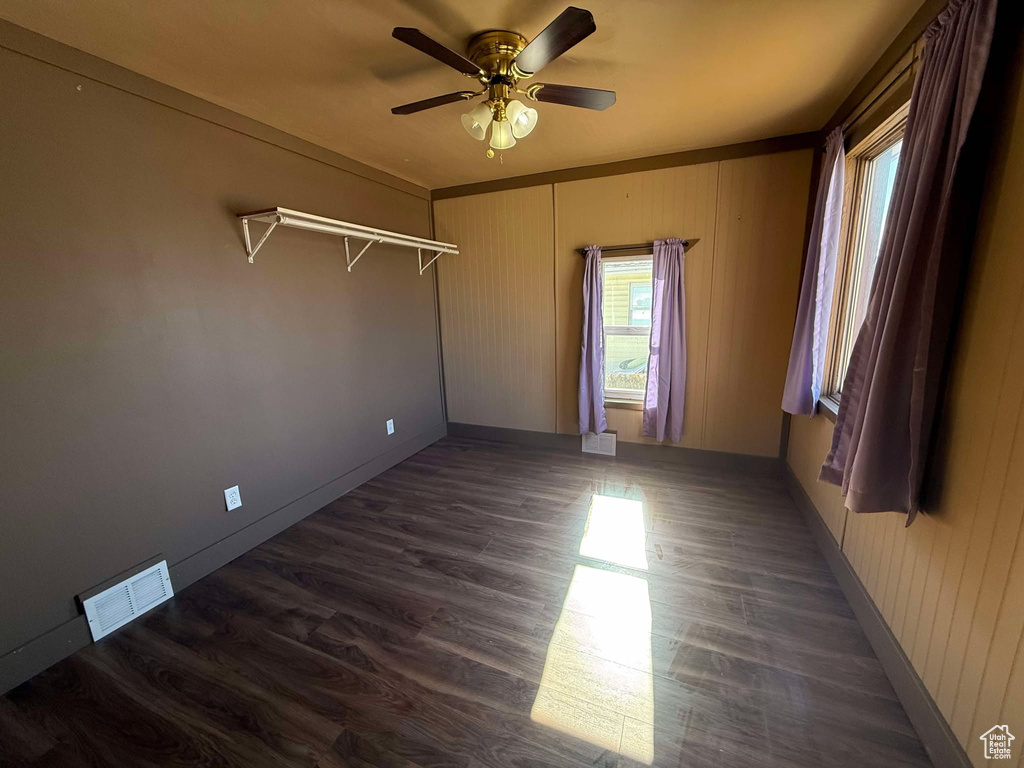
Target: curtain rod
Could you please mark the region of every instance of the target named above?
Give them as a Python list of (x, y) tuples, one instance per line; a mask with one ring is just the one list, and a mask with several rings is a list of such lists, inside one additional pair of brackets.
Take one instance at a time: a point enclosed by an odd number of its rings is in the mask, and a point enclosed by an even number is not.
[[(607, 246), (601, 246), (602, 253), (633, 250), (649, 250), (653, 251), (654, 243), (649, 241), (648, 243), (643, 243)], [(688, 250), (695, 244), (700, 241), (698, 237), (693, 239), (688, 239), (681, 241), (685, 251)], [(582, 256), (586, 257), (586, 247), (575, 249)]]
[(866, 104), (862, 102), (850, 112), (845, 120), (841, 123), (844, 133), (854, 126), (877, 104), (892, 91), (896, 85), (905, 74), (912, 69), (916, 59), (913, 59), (908, 65), (899, 71), (888, 84), (886, 84), (878, 94)]
[[(915, 78), (913, 70), (922, 57), (919, 48), (924, 36), (923, 32), (906, 50), (889, 71), (885, 73), (872, 90), (861, 101), (854, 105), (838, 125), (842, 126), (844, 134), (852, 128), (878, 103), (887, 96), (907, 73), (911, 72), (910, 83), (912, 88)], [(896, 74), (892, 73), (909, 53), (910, 59)], [(871, 94), (878, 86), (882, 86), (881, 91), (868, 101)], [(823, 132), (827, 133), (835, 127), (826, 126)], [(891, 75), (891, 79), (883, 86), (886, 77)]]

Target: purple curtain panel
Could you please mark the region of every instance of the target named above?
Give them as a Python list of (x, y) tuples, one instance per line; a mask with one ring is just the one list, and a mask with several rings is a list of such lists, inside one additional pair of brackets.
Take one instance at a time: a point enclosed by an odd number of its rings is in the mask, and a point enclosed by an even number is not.
[(655, 240), (653, 259), (653, 301), (651, 325), (650, 350), (643, 415), (643, 434), (661, 441), (667, 437), (678, 443), (683, 435), (686, 371), (684, 265), (685, 258), (684, 247), (680, 239)]
[(926, 32), (922, 66), (914, 87), (902, 151), (885, 232), (873, 281), (867, 314), (852, 351), (830, 450), (821, 471), (820, 479), (841, 486), (849, 509), (855, 512), (900, 511), (908, 513), (908, 526), (917, 512), (944, 359), (947, 354), (954, 302), (944, 298), (949, 275), (957, 275), (968, 254), (962, 249), (946, 248), (946, 237), (958, 161), (976, 105), (989, 56), (996, 15), (996, 0), (953, 0)]
[(602, 304), (603, 282), (601, 251), (600, 246), (589, 246), (586, 251), (585, 271), (583, 286), (583, 321), (579, 389), (579, 426), (580, 434), (604, 432), (607, 428), (604, 401), (604, 361)]
[(791, 414), (813, 415), (821, 392), (825, 358), (835, 281), (835, 272), (839, 243), (844, 185), (845, 160), (843, 127), (837, 127), (827, 138), (822, 174), (818, 187), (800, 296), (781, 409)]

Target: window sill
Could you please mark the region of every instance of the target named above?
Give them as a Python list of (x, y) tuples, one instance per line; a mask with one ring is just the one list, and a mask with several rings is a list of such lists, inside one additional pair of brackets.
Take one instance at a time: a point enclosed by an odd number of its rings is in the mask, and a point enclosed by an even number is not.
[(832, 423), (835, 424), (838, 418), (839, 398), (839, 394), (834, 394), (821, 397), (818, 402), (817, 412), (822, 415)]
[(604, 404), (606, 408), (640, 411), (644, 409), (640, 401), (636, 401), (616, 399), (605, 400)]

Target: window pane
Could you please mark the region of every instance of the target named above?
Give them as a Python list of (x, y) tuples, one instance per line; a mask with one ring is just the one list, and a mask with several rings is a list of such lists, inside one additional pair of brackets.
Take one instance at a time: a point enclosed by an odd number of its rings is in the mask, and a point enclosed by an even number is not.
[(652, 301), (652, 258), (618, 259), (610, 258), (603, 260), (603, 318), (605, 330), (605, 388), (608, 398), (641, 399), (645, 389), (649, 347)]
[(649, 279), (645, 282), (631, 282), (630, 286), (629, 325), (651, 326), (651, 312), (653, 296), (651, 283)]
[(604, 278), (603, 289), (603, 319), (605, 326), (650, 325), (652, 260), (648, 258), (631, 260), (613, 260), (607, 259), (603, 261)]
[(649, 348), (649, 335), (618, 335), (607, 333), (605, 339), (605, 390), (627, 390), (642, 394), (645, 390)]
[(863, 220), (863, 232), (860, 244), (859, 270), (856, 279), (857, 290), (853, 316), (854, 328), (858, 330), (866, 314), (871, 282), (879, 254), (884, 228), (888, 213), (902, 143), (902, 139), (873, 160), (870, 165)]
[(860, 214), (854, 253), (854, 261), (847, 301), (848, 307), (838, 381), (840, 386), (845, 377), (853, 344), (866, 315), (872, 283), (887, 220), (900, 153), (903, 143), (902, 139), (869, 162), (862, 192)]

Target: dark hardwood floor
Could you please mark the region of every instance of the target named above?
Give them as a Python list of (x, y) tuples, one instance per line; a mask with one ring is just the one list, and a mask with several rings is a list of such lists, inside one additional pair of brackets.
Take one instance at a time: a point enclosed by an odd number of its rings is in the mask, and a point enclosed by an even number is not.
[(640, 766), (928, 766), (928, 759), (857, 622), (779, 478), (668, 464), (637, 463), (449, 437), (400, 464), (189, 588), (144, 618), (64, 661), (0, 699), (0, 764), (39, 766), (366, 766), (375, 768)]

